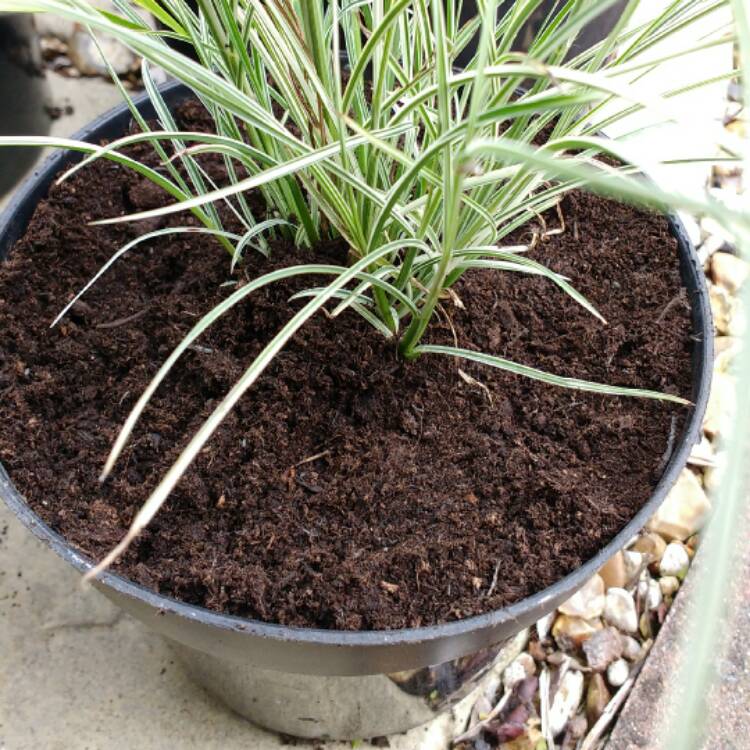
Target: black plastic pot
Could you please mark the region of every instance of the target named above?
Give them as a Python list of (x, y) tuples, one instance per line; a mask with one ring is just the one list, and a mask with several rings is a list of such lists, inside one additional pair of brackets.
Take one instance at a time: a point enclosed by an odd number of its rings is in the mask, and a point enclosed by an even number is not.
[[(181, 653), (201, 682), (240, 712), (265, 725), (302, 736), (362, 737), (405, 729), (430, 719), (431, 714), (456, 701), (491, 666), (503, 643), (565, 601), (644, 525), (661, 503), (686, 463), (690, 450), (700, 437), (702, 419), (707, 403), (712, 367), (712, 324), (706, 283), (698, 258), (679, 219), (670, 218), (671, 229), (679, 244), (681, 275), (690, 300), (694, 333), (692, 412), (682, 434), (678, 436), (663, 475), (648, 502), (607, 546), (581, 567), (548, 588), (509, 607), (464, 620), (428, 627), (381, 632), (344, 632), (286, 627), (224, 615), (162, 596), (109, 571), (94, 585), (131, 615), (178, 644)], [(44, 198), (55, 174), (81, 157), (62, 152), (48, 159), (18, 190), (0, 220), (0, 259), (4, 258), (24, 232), (39, 201)], [(22, 523), (66, 561), (83, 574), (93, 563), (42, 522), (26, 503), (0, 465), (0, 495)], [(92, 142), (118, 137), (126, 131), (131, 116), (123, 105), (96, 120), (76, 137)], [(190, 95), (184, 87), (173, 82), (162, 89), (168, 105), (173, 106)], [(296, 705), (305, 700), (296, 717), (286, 716), (277, 706), (291, 691)], [(154, 116), (149, 104), (143, 96), (136, 102), (146, 117)]]
[[(606, 38), (615, 25), (626, 5), (627, 0), (620, 0), (591, 21), (581, 30), (571, 48), (569, 57), (572, 57)], [(553, 13), (560, 11), (565, 4), (564, 0), (543, 0), (531, 17), (520, 29), (513, 45), (513, 49), (519, 51), (527, 51), (534, 38), (539, 32), (545, 20)], [(463, 68), (474, 55), (478, 41), (478, 35), (457, 58), (455, 64), (457, 68)], [(477, 15), (477, 8), (475, 0), (464, 0), (461, 11), (460, 22), (465, 23)], [(190, 44), (175, 40), (167, 40), (168, 44), (182, 53), (195, 58), (195, 52)], [(504, 16), (517, 0), (505, 0), (498, 6), (498, 18)], [(198, 12), (198, 0), (188, 0), (190, 6), (194, 12)], [(161, 22), (156, 22), (160, 29), (166, 28)]]
[[(605, 39), (615, 25), (627, 3), (627, 0), (620, 0), (584, 26), (571, 46), (568, 57), (571, 58)], [(565, 4), (565, 0), (544, 0), (520, 29), (513, 44), (513, 49), (519, 51), (527, 51), (547, 18), (560, 11)], [(456, 60), (456, 66), (461, 68), (468, 63), (475, 53), (478, 42), (478, 34)], [(462, 6), (461, 23), (468, 21), (477, 15), (476, 1), (468, 0)], [(505, 0), (498, 6), (498, 18), (503, 17), (512, 7), (517, 0)]]
[[(47, 89), (38, 41), (30, 15), (11, 14), (7, 15), (0, 14), (0, 101), (5, 103), (0, 121), (0, 135), (45, 135), (49, 132), (51, 120), (45, 109)], [(11, 189), (39, 156), (38, 150), (33, 148), (0, 149), (0, 196)]]

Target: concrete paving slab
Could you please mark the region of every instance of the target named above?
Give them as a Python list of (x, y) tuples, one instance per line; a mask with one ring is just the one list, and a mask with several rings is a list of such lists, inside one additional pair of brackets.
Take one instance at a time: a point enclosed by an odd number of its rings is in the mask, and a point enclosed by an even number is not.
[[(674, 691), (679, 665), (690, 658), (689, 644), (682, 643), (682, 635), (689, 617), (700, 616), (700, 610), (691, 610), (690, 603), (696, 590), (703, 552), (699, 551), (684, 585), (674, 603), (610, 737), (606, 750), (683, 750), (665, 747), (662, 733), (664, 722), (671, 714), (680, 695)], [(708, 730), (702, 750), (750, 750), (750, 545), (746, 544), (737, 552), (731, 589), (725, 604), (726, 622), (724, 643), (717, 643), (712, 686), (707, 698), (705, 725)], [(744, 529), (750, 529), (750, 497), (745, 509)], [(673, 714), (680, 720), (679, 710)]]

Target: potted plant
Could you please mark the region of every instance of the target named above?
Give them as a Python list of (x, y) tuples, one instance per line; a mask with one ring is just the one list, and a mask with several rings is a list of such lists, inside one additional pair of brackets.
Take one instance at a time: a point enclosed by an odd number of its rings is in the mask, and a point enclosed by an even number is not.
[[(667, 99), (644, 98), (628, 81), (654, 62), (644, 57), (669, 29), (701, 23), (704, 3), (674, 2), (656, 21), (627, 30), (633, 2), (605, 40), (562, 65), (581, 28), (614, 3), (570, 4), (550, 15), (526, 56), (511, 51), (518, 31), (541, 2), (519, 2), (497, 20), (497, 3), (482, 3), (482, 13), (461, 24), (458, 3), (422, 0), (362, 3), (200, 2), (197, 14), (184, 1), (142, 2), (169, 30), (156, 34), (123, 4), (118, 15), (98, 11), (82, 0), (1, 1), (0, 9), (50, 11), (119, 38), (142, 57), (145, 94), (93, 123), (79, 138), (53, 143), (87, 156), (57, 155), (17, 193), (0, 226), (3, 350), (0, 493), (21, 520), (122, 608), (173, 640), (197, 678), (241, 713), (268, 727), (303, 736), (356, 737), (406, 730), (452, 704), (485, 675), (506, 640), (566, 599), (639, 528), (667, 494), (698, 436), (710, 378), (711, 325), (703, 274), (679, 220), (624, 204), (623, 200), (661, 209), (702, 207), (726, 221), (745, 221), (733, 212), (648, 182), (643, 155), (599, 135), (602, 128), (643, 107), (668, 115)], [(149, 64), (159, 65), (179, 80), (161, 89), (152, 83)], [(478, 32), (478, 51), (459, 73), (453, 63)], [(2, 145), (49, 145), (50, 138), (7, 138)], [(167, 46), (175, 38), (194, 47), (196, 62)], [(91, 472), (114, 438), (99, 484)]]

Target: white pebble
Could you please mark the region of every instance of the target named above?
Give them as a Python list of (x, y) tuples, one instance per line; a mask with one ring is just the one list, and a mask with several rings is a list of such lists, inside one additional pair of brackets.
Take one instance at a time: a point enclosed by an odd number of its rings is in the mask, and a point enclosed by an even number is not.
[(604, 615), (605, 621), (611, 625), (626, 633), (635, 633), (638, 629), (638, 617), (634, 601), (632, 595), (624, 589), (618, 588), (612, 588), (607, 591)]
[(544, 641), (549, 634), (556, 616), (556, 610), (541, 618), (536, 623), (536, 629), (540, 641)]
[(628, 584), (636, 579), (645, 565), (644, 555), (642, 553), (628, 550), (624, 552), (624, 556), (626, 576)]
[(693, 216), (692, 216), (686, 212), (679, 212), (679, 216), (692, 243), (697, 246), (701, 243), (702, 235), (701, 228)]
[(715, 282), (723, 286), (731, 292), (736, 293), (750, 273), (750, 267), (744, 260), (731, 254), (723, 252), (716, 252), (713, 256), (711, 262), (711, 271)]
[(661, 604), (663, 600), (662, 592), (659, 583), (653, 579), (649, 581), (647, 593), (645, 599), (648, 610), (656, 610)]
[(493, 671), (488, 678), (482, 689), (482, 698), (486, 701), (491, 703), (495, 698), (496, 694), (502, 683), (502, 676)]
[(604, 609), (605, 597), (605, 582), (599, 575), (594, 575), (574, 595), (558, 607), (559, 612), (566, 615), (591, 620), (600, 617)]
[(663, 576), (659, 581), (660, 590), (664, 596), (673, 596), (678, 590), (680, 586), (680, 582), (678, 578), (674, 576)]
[(561, 734), (576, 711), (583, 697), (584, 677), (582, 673), (576, 670), (570, 670), (565, 675), (555, 695), (549, 711), (549, 720), (551, 732), (554, 737)]
[(523, 666), (514, 661), (503, 671), (503, 682), (504, 688), (508, 691), (512, 689), (517, 684), (523, 680), (526, 676)]
[(698, 251), (699, 258), (702, 264), (705, 264), (708, 259), (716, 252), (727, 246), (727, 243), (721, 238), (715, 235), (709, 235), (699, 248)]
[(641, 653), (641, 644), (636, 639), (631, 636), (626, 636), (622, 638), (623, 648), (623, 656), (630, 661), (634, 661), (637, 660)]
[[(660, 507), (648, 522), (647, 526), (650, 530), (659, 534), (668, 541), (683, 540), (700, 530), (710, 514), (711, 505), (696, 475), (688, 469), (684, 469), (680, 474), (677, 481)], [(706, 419), (710, 421), (718, 421), (718, 416), (712, 417), (709, 406)]]
[[(69, 42), (68, 49), (68, 55), (79, 72), (85, 75), (108, 75), (108, 70), (102, 60), (102, 56), (93, 40), (86, 31), (76, 28)], [(97, 39), (103, 55), (118, 74), (125, 74), (133, 68), (136, 62), (136, 57), (130, 50), (115, 39), (106, 35), (99, 35)]]
[(603, 627), (600, 620), (589, 621), (561, 614), (556, 619), (552, 629), (552, 633), (553, 637), (562, 650), (572, 650), (579, 647), (595, 633)]
[(637, 595), (640, 600), (645, 600), (648, 594), (649, 586), (649, 581), (642, 578), (639, 582), (637, 588)]
[(709, 289), (709, 297), (714, 324), (717, 330), (720, 334), (727, 335), (732, 327), (731, 322), (736, 316), (738, 311), (738, 301), (725, 289), (717, 285), (711, 285)]
[(659, 566), (659, 570), (662, 576), (674, 576), (679, 579), (683, 579), (689, 567), (690, 559), (686, 549), (683, 545), (677, 542), (673, 542), (668, 545), (660, 562)]
[(34, 21), (34, 25), (37, 31), (40, 36), (52, 36), (63, 41), (68, 41), (72, 36), (75, 30), (75, 22), (55, 16), (48, 13), (35, 14)]
[(503, 671), (503, 685), (508, 692), (517, 684), (535, 673), (536, 667), (533, 657), (524, 651)]
[(612, 687), (619, 687), (625, 683), (629, 676), (630, 671), (630, 667), (625, 659), (618, 659), (609, 666), (607, 670), (607, 680)]

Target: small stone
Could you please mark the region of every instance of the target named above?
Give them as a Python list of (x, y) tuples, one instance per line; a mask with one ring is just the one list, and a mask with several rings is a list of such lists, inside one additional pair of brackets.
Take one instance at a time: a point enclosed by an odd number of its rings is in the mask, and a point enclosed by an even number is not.
[(652, 624), (652, 620), (649, 612), (645, 612), (641, 614), (639, 621), (639, 631), (644, 640), (647, 640), (652, 638), (654, 634)]
[(636, 590), (636, 602), (645, 601), (648, 593), (648, 587), (649, 583), (648, 579), (648, 575), (646, 572), (645, 578), (642, 576), (638, 583)]
[(750, 266), (743, 260), (734, 255), (724, 252), (715, 252), (711, 258), (711, 272), (714, 282), (722, 286), (731, 292), (736, 293), (750, 274)]
[(611, 662), (621, 657), (623, 649), (622, 637), (616, 628), (608, 627), (593, 634), (588, 640), (584, 642), (582, 648), (587, 660), (589, 667), (598, 672), (604, 671)]
[(541, 662), (545, 661), (547, 657), (547, 653), (545, 649), (539, 640), (531, 640), (528, 645), (528, 652), (536, 662)]
[(525, 672), (525, 676), (524, 678), (532, 676), (536, 673), (536, 663), (532, 656), (528, 652), (523, 652), (516, 658), (516, 662), (520, 663), (523, 667)]
[[(627, 550), (623, 553), (626, 575), (626, 585), (629, 585), (638, 578), (640, 574), (647, 564), (642, 553)], [(624, 587), (616, 587), (620, 588)]]
[(527, 653), (523, 652), (517, 656), (515, 660), (503, 671), (503, 685), (507, 691), (511, 690), (517, 684), (521, 682), (525, 679), (535, 674), (536, 670), (536, 666), (533, 658)]
[(91, 36), (83, 30), (76, 29), (69, 41), (69, 56), (76, 68), (82, 75), (91, 76), (109, 76), (108, 71), (101, 56), (105, 57), (117, 74), (125, 74), (134, 68), (136, 61), (135, 55), (126, 47), (111, 37), (104, 35), (97, 37), (101, 50), (101, 54)]
[(34, 15), (34, 26), (37, 32), (40, 37), (53, 37), (62, 41), (68, 41), (72, 36), (75, 30), (75, 23), (67, 19), (48, 13), (40, 13)]
[[(582, 739), (586, 735), (588, 728), (588, 723), (585, 715), (581, 713), (574, 717), (569, 721), (564, 741), (561, 750), (566, 750), (566, 748), (576, 748), (578, 740)], [(543, 749), (549, 750), (545, 742)], [(534, 750), (541, 750), (541, 746), (537, 746)]]
[(630, 661), (635, 661), (639, 659), (642, 650), (641, 645), (636, 639), (631, 636), (624, 636), (622, 640), (623, 646), (623, 656)]
[(688, 459), (688, 463), (693, 466), (704, 468), (711, 468), (716, 466), (715, 452), (712, 444), (704, 434), (699, 443), (694, 446)]
[(727, 178), (731, 178), (738, 175), (741, 171), (736, 162), (724, 162), (715, 164), (712, 169), (712, 175), (714, 178), (718, 178), (718, 181), (722, 181)]
[(610, 665), (607, 670), (607, 680), (611, 686), (616, 688), (622, 686), (629, 677), (630, 667), (625, 659), (619, 659)]
[(652, 532), (648, 532), (640, 536), (632, 548), (633, 551), (639, 552), (647, 557), (649, 562), (658, 561), (661, 557), (665, 549), (667, 544), (660, 535)]
[(714, 253), (727, 249), (731, 247), (724, 239), (715, 235), (710, 235), (705, 240), (698, 250), (699, 259), (704, 266)]
[(579, 647), (595, 633), (603, 627), (600, 621), (587, 621), (580, 618), (563, 615), (559, 615), (555, 621), (552, 631), (553, 637), (560, 647), (567, 650), (574, 650)]
[(493, 705), (491, 701), (495, 696), (494, 692), (490, 698), (488, 698), (486, 693), (479, 695), (472, 708), (470, 720), (470, 726), (474, 726), (485, 718), (491, 712)]
[(549, 634), (556, 615), (555, 610), (541, 618), (536, 623), (536, 629), (540, 641), (544, 641)]
[(598, 574), (605, 583), (606, 588), (617, 587), (623, 588), (627, 582), (627, 578), (624, 557), (622, 551), (617, 551), (600, 569)]
[(651, 579), (648, 583), (647, 593), (645, 599), (646, 606), (649, 611), (654, 611), (660, 606), (663, 600), (662, 592), (659, 583), (655, 580)]
[(709, 516), (711, 505), (700, 483), (693, 472), (688, 469), (683, 469), (679, 476), (677, 481), (658, 510), (647, 523), (647, 528), (668, 540), (683, 540), (700, 530)]
[(722, 287), (715, 285), (711, 285), (709, 289), (709, 296), (713, 320), (719, 334), (728, 335), (730, 327), (730, 322), (736, 310), (736, 303), (728, 291)]
[(605, 597), (605, 585), (603, 580), (599, 575), (595, 575), (584, 584), (584, 586), (558, 608), (560, 613), (570, 616), (590, 620), (600, 617), (604, 609)]
[[(524, 725), (523, 730), (524, 733), (511, 740), (502, 743), (502, 750), (537, 750), (538, 746), (536, 738), (527, 735), (525, 726)], [(498, 735), (498, 740), (502, 739), (502, 735)], [(490, 745), (486, 750), (490, 750)], [(476, 749), (476, 744), (473, 745)]]
[(562, 651), (556, 651), (548, 655), (546, 660), (548, 664), (559, 667), (563, 667), (563, 672), (570, 668), (583, 672), (589, 671), (587, 667), (582, 664), (578, 659)]
[[(485, 733), (494, 735), (495, 741), (493, 744), (508, 746), (503, 743), (509, 743), (517, 739), (523, 739), (526, 735), (526, 728), (530, 713), (529, 709), (525, 704), (520, 704), (511, 710), (503, 720), (502, 723), (490, 723), (484, 727)], [(529, 750), (528, 745), (522, 745), (523, 750)]]
[(598, 719), (611, 699), (611, 695), (601, 674), (595, 672), (590, 681), (586, 698), (586, 715), (590, 724), (594, 724)]
[(708, 436), (714, 438), (718, 435), (727, 436), (732, 428), (734, 415), (736, 411), (736, 381), (733, 376), (715, 368), (713, 375), (709, 400), (704, 418), (703, 429)]
[(564, 731), (569, 721), (577, 711), (583, 695), (584, 677), (581, 672), (570, 670), (564, 676), (552, 702), (549, 712), (549, 719), (551, 734), (556, 737)]
[(659, 579), (659, 586), (663, 596), (666, 597), (672, 596), (680, 589), (680, 582), (678, 577), (669, 575), (671, 576), (664, 576)]
[(624, 544), (623, 549), (628, 550), (637, 542), (641, 535), (640, 531), (636, 533)]
[(613, 588), (607, 591), (604, 615), (605, 621), (611, 625), (626, 633), (633, 633), (637, 631), (638, 627), (638, 619), (634, 600), (631, 594), (623, 588)]
[(689, 567), (690, 559), (686, 549), (681, 543), (673, 542), (668, 545), (660, 562), (659, 569), (662, 576), (673, 576), (682, 581)]
[(691, 241), (696, 247), (701, 244), (702, 233), (701, 228), (693, 216), (688, 213), (683, 211), (678, 212), (680, 218)]
[(506, 691), (510, 690), (517, 684), (523, 680), (526, 676), (525, 671), (522, 665), (518, 664), (514, 661), (503, 671), (503, 685)]
[(482, 693), (477, 700), (474, 707), (473, 712), (477, 714), (484, 713), (488, 713), (492, 706), (502, 682), (500, 675), (493, 671), (484, 685), (482, 689)]

